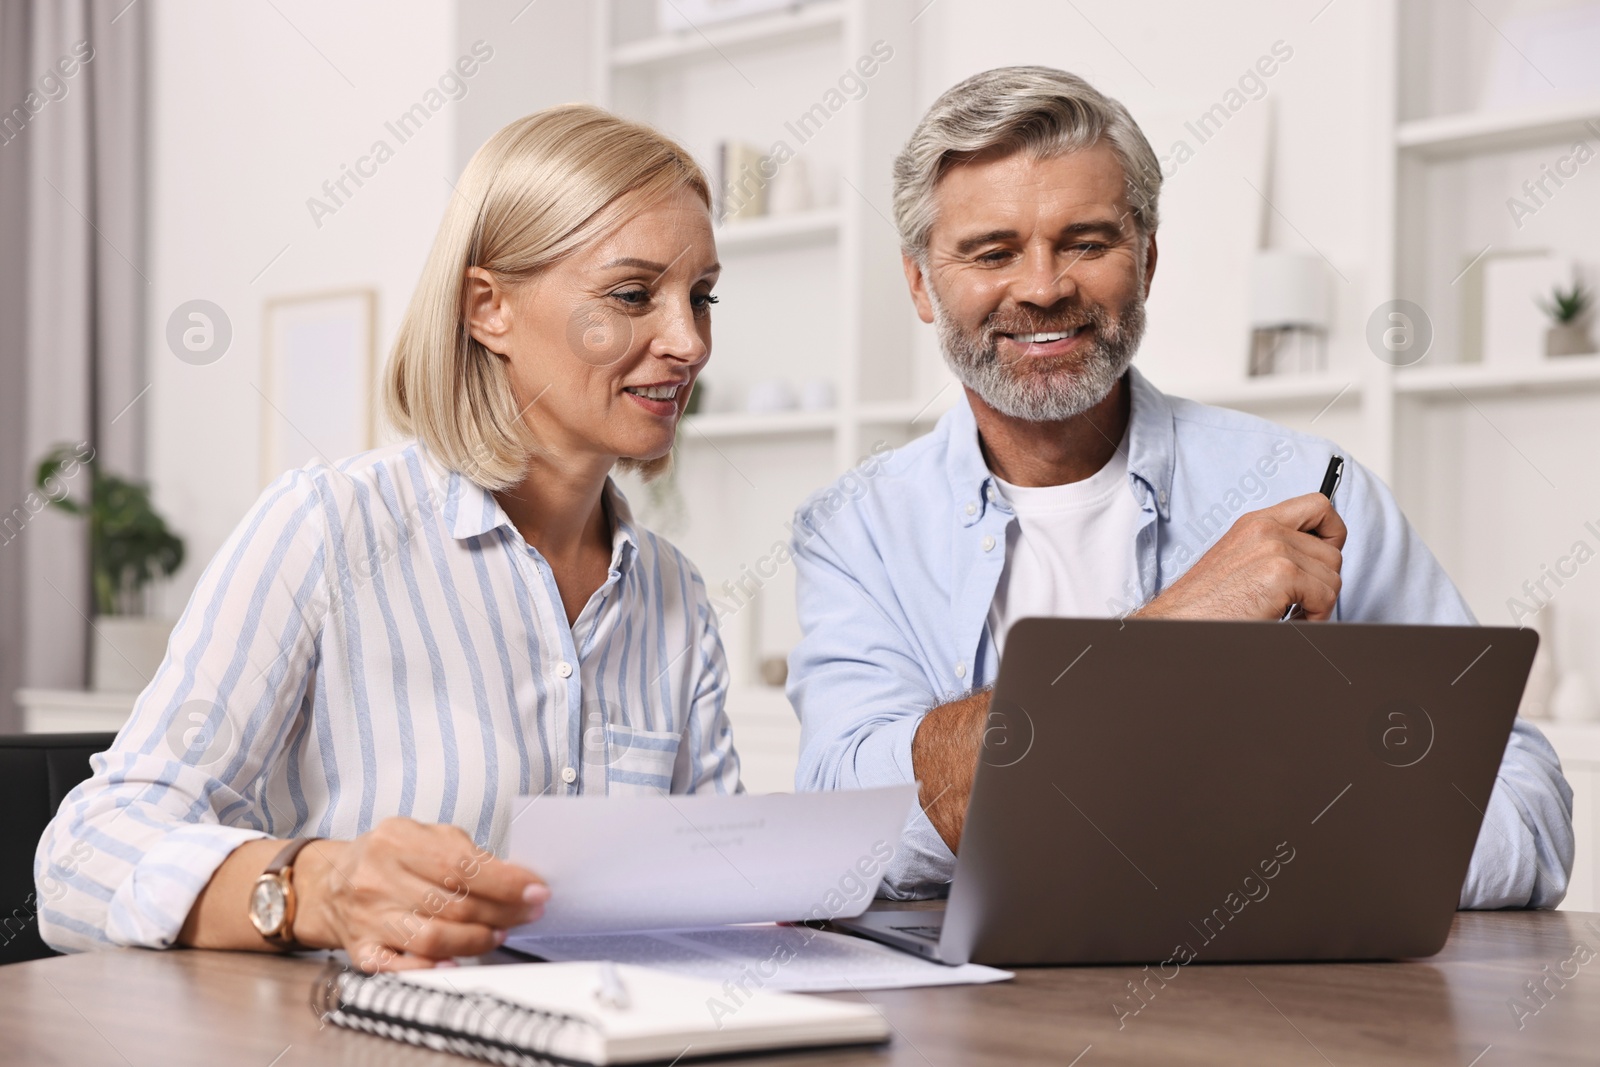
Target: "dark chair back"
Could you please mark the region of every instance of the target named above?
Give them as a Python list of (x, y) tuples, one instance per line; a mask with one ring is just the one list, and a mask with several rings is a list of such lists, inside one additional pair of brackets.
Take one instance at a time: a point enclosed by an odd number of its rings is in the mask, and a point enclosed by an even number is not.
[(39, 937), (37, 914), (40, 904), (36, 896), (33, 863), (38, 841), (66, 795), (91, 774), (89, 760), (93, 754), (107, 750), (115, 739), (115, 733), (74, 733), (66, 734), (29, 734), (0, 736), (0, 825), (0, 965), (56, 955)]

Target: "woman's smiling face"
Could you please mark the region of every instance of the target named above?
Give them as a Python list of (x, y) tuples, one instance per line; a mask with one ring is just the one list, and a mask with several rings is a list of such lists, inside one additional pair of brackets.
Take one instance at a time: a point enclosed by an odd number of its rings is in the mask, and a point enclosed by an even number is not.
[(668, 454), (692, 385), (710, 356), (712, 290), (719, 273), (709, 209), (692, 190), (686, 187), (646, 203), (626, 194), (604, 210), (615, 219), (600, 238), (523, 283), (505, 285), (480, 268), (469, 268), (467, 306), (471, 334), (494, 354), (507, 359), (521, 417), (541, 449), (565, 456), (580, 452), (598, 457), (652, 460)]

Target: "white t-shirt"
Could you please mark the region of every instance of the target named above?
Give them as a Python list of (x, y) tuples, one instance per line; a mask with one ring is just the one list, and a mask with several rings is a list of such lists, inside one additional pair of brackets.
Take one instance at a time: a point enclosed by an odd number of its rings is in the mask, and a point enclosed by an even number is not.
[(988, 615), (997, 655), (1012, 621), (1031, 616), (1108, 617), (1115, 615), (1137, 573), (1135, 540), (1143, 515), (1129, 487), (1126, 449), (1119, 448), (1108, 463), (1088, 479), (1059, 486), (1019, 487), (994, 479), (1018, 518), (1008, 529), (1005, 564)]

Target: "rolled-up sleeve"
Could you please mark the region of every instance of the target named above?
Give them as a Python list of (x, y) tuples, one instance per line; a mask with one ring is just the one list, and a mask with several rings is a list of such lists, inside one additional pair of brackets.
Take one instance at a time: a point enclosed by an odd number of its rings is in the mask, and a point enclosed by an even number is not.
[(1553, 748), (1533, 724), (1519, 718), (1510, 738), (1482, 824), (1458, 906), (1464, 909), (1488, 909), (1510, 907), (1554, 908), (1565, 897), (1574, 858), (1575, 839), (1572, 828), (1572, 794)]
[(92, 775), (67, 796), (39, 843), (34, 861), (41, 936), (61, 952), (120, 944), (164, 949), (174, 943), (200, 891), (227, 855), (245, 841), (270, 836), (273, 820), (258, 784), (265, 765), (281, 747), (306, 691), (328, 602), (317, 484), (309, 473), (296, 470), (269, 487), (205, 570), (170, 640), (166, 655), (110, 749), (91, 758)]
[[(797, 513), (792, 550), (796, 568), (797, 608), (802, 637), (790, 654), (788, 698), (800, 717), (802, 732), (795, 784), (798, 791), (860, 789), (915, 781), (911, 742), (926, 712), (958, 694), (933, 693), (910, 643), (913, 630), (889, 588), (887, 567), (870, 565), (880, 556), (850, 503), (833, 515), (823, 497)], [(919, 805), (909, 819), (885, 875), (879, 894), (898, 899), (937, 894), (952, 877), (955, 858)], [(843, 541), (854, 566), (846, 566)]]
[[(1535, 725), (1519, 718), (1508, 741), (1459, 900), (1460, 908), (1555, 907), (1565, 897), (1573, 861), (1572, 794), (1554, 751)], [(1342, 572), (1345, 581), (1339, 603), (1339, 617), (1346, 621), (1476, 625), (1475, 617), (1440, 564), (1405, 517), (1385, 485), (1359, 465), (1351, 464), (1337, 501), (1350, 530)]]

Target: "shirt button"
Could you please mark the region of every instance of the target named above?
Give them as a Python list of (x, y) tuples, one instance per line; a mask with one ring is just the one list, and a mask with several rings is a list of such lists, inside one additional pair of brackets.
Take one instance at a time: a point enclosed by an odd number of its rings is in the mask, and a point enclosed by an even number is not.
[(1165, 491), (1161, 491), (1158, 495), (1158, 500), (1161, 506), (1166, 506), (1168, 499), (1168, 495)]
[(965, 505), (965, 512), (968, 516), (975, 515), (977, 511), (977, 506), (975, 502), (970, 502)]
[(565, 784), (572, 784), (577, 779), (577, 773), (575, 769), (569, 766), (562, 769), (560, 777)]
[(565, 661), (558, 661), (554, 668), (554, 673), (561, 678), (567, 678), (571, 676), (573, 672), (570, 664)]
[(966, 674), (966, 668), (964, 664), (957, 664), (954, 673), (959, 678), (964, 678)]
[(983, 551), (988, 552), (994, 548), (996, 542), (994, 537), (986, 535), (982, 542), (982, 547)]

